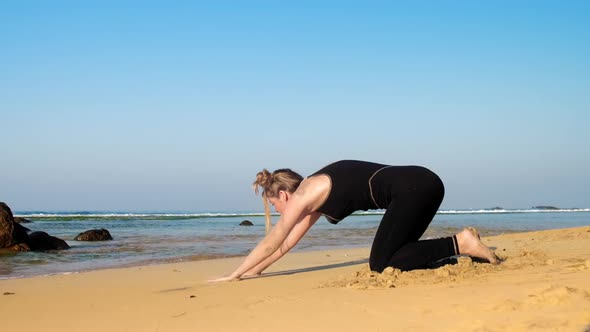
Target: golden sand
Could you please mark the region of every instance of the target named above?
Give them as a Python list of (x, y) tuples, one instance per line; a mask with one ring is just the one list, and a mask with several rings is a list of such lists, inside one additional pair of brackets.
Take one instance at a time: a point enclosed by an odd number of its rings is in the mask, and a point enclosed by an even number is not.
[(235, 282), (211, 284), (205, 281), (229, 272), (239, 264), (240, 258), (225, 259), (96, 271), (82, 273), (6, 280), (0, 280), (0, 323), (3, 331), (279, 331), (566, 331), (590, 331), (590, 227), (500, 235), (483, 239), (504, 261), (498, 265), (491, 265), (462, 257), (454, 264), (433, 269), (403, 272), (389, 268), (380, 274), (369, 271), (367, 264), (368, 249), (354, 249), (291, 253), (278, 262), (262, 277)]

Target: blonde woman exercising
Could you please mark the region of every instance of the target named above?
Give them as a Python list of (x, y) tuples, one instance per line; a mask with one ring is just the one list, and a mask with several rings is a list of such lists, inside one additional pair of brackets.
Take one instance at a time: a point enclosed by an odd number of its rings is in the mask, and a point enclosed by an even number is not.
[[(265, 169), (258, 173), (253, 185), (256, 192), (261, 189), (265, 206), (270, 203), (280, 215), (278, 222), (250, 253), (232, 274), (212, 281), (229, 281), (258, 275), (294, 247), (323, 214), (334, 225), (357, 210), (385, 209), (371, 248), (369, 263), (371, 270), (381, 272), (387, 267), (408, 270), (425, 267), (429, 263), (460, 254), (483, 259), (495, 264), (499, 261), (495, 254), (481, 242), (477, 234), (467, 229), (449, 237), (425, 240), (419, 240), (431, 222), (443, 199), (444, 187), (439, 177), (431, 171), (421, 166), (394, 166), (355, 160), (342, 160), (326, 166), (305, 179), (291, 169), (280, 169), (271, 173)], [(266, 208), (267, 218), (270, 211)]]

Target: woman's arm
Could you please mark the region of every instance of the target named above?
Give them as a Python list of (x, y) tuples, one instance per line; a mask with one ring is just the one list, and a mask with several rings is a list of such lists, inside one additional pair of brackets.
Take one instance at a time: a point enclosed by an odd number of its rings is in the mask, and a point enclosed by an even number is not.
[[(302, 182), (298, 189), (294, 192), (276, 224), (271, 231), (250, 253), (241, 264), (230, 276), (213, 280), (218, 281), (237, 280), (245, 273), (256, 267), (276, 252), (287, 238), (296, 225), (312, 215), (316, 216), (315, 220), (319, 219), (315, 211), (323, 202), (329, 193), (330, 189), (330, 184), (329, 179), (321, 177), (313, 177), (307, 179)], [(305, 232), (303, 232), (300, 237), (302, 237)]]
[(294, 226), (294, 227), (280, 247), (274, 253), (259, 264), (245, 273), (244, 276), (253, 276), (259, 274), (283, 256), (294, 247), (315, 223), (321, 215), (321, 213), (316, 212), (310, 214)]
[(298, 222), (307, 216), (307, 215), (300, 203), (293, 204), (294, 196), (289, 205), (285, 209), (278, 221), (269, 234), (265, 236), (250, 253), (236, 270), (227, 277), (216, 279), (211, 281), (223, 281), (238, 280), (245, 273), (258, 265), (278, 250), (280, 246), (285, 240), (291, 231)]

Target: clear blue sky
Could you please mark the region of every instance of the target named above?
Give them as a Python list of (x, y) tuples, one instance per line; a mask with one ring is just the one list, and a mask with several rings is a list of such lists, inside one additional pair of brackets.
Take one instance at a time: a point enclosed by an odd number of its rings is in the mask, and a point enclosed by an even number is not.
[(0, 5), (0, 197), (15, 210), (262, 211), (261, 201), (252, 194), (250, 185), (259, 169), (289, 167), (306, 175), (337, 159), (362, 159), (391, 164), (421, 164), (437, 172), (447, 185), (443, 208), (523, 208), (544, 204), (566, 207), (590, 207), (590, 1), (233, 1), (186, 2), (152, 1), (3, 1)]

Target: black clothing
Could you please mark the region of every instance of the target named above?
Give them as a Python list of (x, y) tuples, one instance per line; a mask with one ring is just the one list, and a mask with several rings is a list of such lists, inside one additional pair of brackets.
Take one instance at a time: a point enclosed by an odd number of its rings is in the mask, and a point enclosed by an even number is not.
[(331, 180), (331, 191), (328, 197), (318, 211), (325, 215), (331, 223), (335, 224), (349, 215), (356, 211), (373, 209), (386, 208), (377, 206), (373, 200), (369, 181), (375, 173), (387, 166), (381, 164), (350, 160), (333, 163), (323, 168), (312, 175), (324, 174), (329, 176)]
[(331, 223), (336, 223), (357, 210), (386, 209), (378, 229), (372, 246), (369, 263), (372, 270), (380, 272), (388, 266), (406, 270), (422, 267), (429, 263), (458, 254), (456, 238), (452, 237), (440, 239), (418, 241), (429, 225), (442, 201), (444, 194), (444, 185), (438, 176), (426, 168), (418, 166), (392, 166), (368, 162), (351, 160), (344, 160), (330, 164), (312, 175), (326, 174), (331, 179), (331, 190), (326, 200), (317, 211), (325, 215)]

